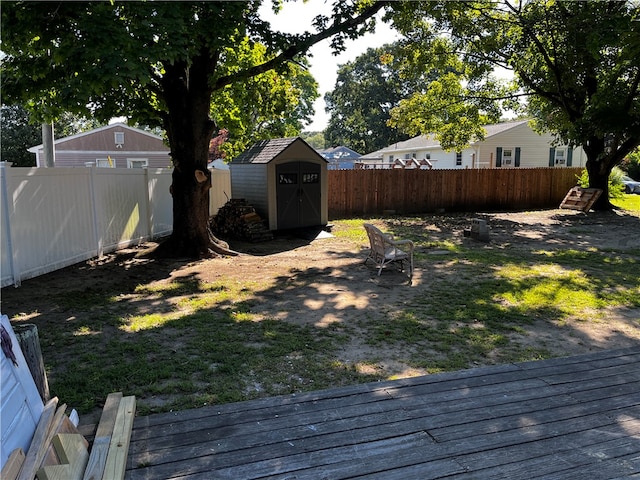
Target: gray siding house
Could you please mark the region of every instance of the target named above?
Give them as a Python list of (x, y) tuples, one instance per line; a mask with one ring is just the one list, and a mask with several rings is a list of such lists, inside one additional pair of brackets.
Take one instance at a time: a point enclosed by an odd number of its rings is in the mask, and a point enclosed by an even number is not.
[[(171, 168), (172, 164), (168, 146), (164, 144), (162, 137), (143, 130), (131, 127), (121, 123), (116, 123), (78, 134), (54, 140), (54, 167), (80, 167), (93, 166), (107, 168)], [(36, 155), (36, 167), (45, 167), (43, 145), (37, 145), (27, 150)]]

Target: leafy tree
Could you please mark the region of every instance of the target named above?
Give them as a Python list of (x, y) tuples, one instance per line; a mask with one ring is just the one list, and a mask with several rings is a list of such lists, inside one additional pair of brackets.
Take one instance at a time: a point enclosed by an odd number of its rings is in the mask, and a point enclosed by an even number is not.
[(303, 131), (300, 135), (310, 146), (317, 150), (321, 150), (325, 148), (325, 137), (323, 131), (315, 131), (305, 132)]
[(12, 105), (10, 106), (2, 105), (0, 115), (0, 140), (1, 152), (0, 157), (3, 161), (12, 162), (13, 166), (24, 167), (30, 167), (35, 166), (35, 156), (26, 150), (29, 148), (42, 143), (42, 131), (40, 125), (36, 125), (30, 122), (28, 111), (18, 105)]
[[(19, 105), (2, 105), (0, 116), (0, 132), (1, 158), (5, 161), (12, 162), (15, 167), (35, 167), (35, 156), (26, 149), (42, 143), (42, 129), (41, 124), (36, 124), (31, 121), (29, 112), (23, 107)], [(99, 127), (100, 123), (95, 120), (82, 118), (67, 112), (61, 115), (54, 128), (56, 137), (61, 138)]]
[[(438, 131), (444, 146), (463, 145), (475, 136), (483, 138), (479, 127), (486, 118), (496, 118), (496, 106), (515, 108), (518, 98), (528, 98), (527, 112), (534, 117), (536, 129), (552, 132), (561, 142), (582, 146), (586, 154), (589, 185), (606, 191), (594, 208), (603, 209), (612, 208), (607, 195), (609, 173), (640, 143), (640, 40), (639, 3), (630, 1), (545, 2), (541, 1), (512, 2), (504, 0), (497, 2), (446, 2), (436, 5), (429, 2), (414, 3), (396, 15), (396, 25), (415, 40), (411, 55), (407, 55), (407, 68), (442, 69), (439, 80), (429, 85), (426, 92), (417, 94), (403, 102), (392, 114), (392, 123), (409, 132)], [(515, 80), (510, 86), (502, 84), (489, 75), (497, 66), (514, 72)], [(415, 21), (427, 14), (433, 21)], [(450, 74), (444, 74), (443, 68), (453, 68)]]
[[(271, 70), (250, 78), (243, 82), (228, 85), (213, 93), (211, 115), (217, 125), (224, 125), (230, 136), (222, 147), (226, 158), (233, 158), (255, 142), (262, 139), (293, 136), (298, 135), (304, 123), (310, 121), (313, 114), (313, 102), (319, 95), (317, 91), (317, 83), (308, 70), (306, 59), (300, 59), (297, 64), (292, 62), (282, 65), (282, 71)], [(228, 49), (228, 60), (225, 64), (226, 75), (268, 61), (266, 47), (262, 44), (251, 42), (245, 38), (240, 44)]]
[[(193, 257), (209, 256), (215, 252), (232, 253), (224, 243), (212, 236), (208, 223), (210, 174), (206, 168), (210, 138), (222, 128), (210, 116), (213, 97), (227, 86), (245, 84), (248, 80), (270, 71), (285, 75), (290, 63), (298, 60), (317, 42), (330, 38), (335, 50), (344, 49), (344, 38), (353, 38), (372, 28), (375, 14), (382, 10), (388, 2), (358, 2), (335, 0), (331, 16), (317, 16), (313, 23), (314, 32), (292, 35), (274, 32), (258, 15), (259, 1), (207, 2), (4, 2), (1, 22), (3, 51), (7, 54), (2, 64), (2, 87), (5, 97), (27, 105), (42, 119), (54, 119), (63, 111), (80, 112), (104, 120), (117, 116), (128, 116), (135, 122), (151, 126), (161, 126), (166, 131), (174, 167), (171, 190), (173, 198), (173, 233), (166, 245), (172, 254)], [(266, 45), (265, 61), (235, 65), (237, 49), (255, 43)], [(281, 2), (274, 2), (276, 10)]]
[(345, 145), (359, 152), (367, 153), (378, 150), (390, 144), (407, 139), (408, 135), (388, 126), (390, 110), (398, 105), (399, 101), (417, 90), (423, 79), (419, 77), (402, 78), (397, 67), (397, 58), (400, 51), (399, 43), (374, 49), (370, 48), (352, 62), (347, 63), (339, 68), (335, 88), (325, 95), (326, 109), (331, 115), (325, 134), (326, 143), (331, 146)]

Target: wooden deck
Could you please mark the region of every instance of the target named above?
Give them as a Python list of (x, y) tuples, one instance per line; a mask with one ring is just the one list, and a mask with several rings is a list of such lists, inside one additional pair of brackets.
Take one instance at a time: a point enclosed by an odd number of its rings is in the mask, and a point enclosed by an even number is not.
[(448, 478), (453, 479), (640, 479), (640, 346), (632, 348), (552, 360), (495, 366), (442, 374), (341, 388), (136, 418), (131, 440), (126, 479), (170, 479), (334, 479), (357, 478), (395, 480)]

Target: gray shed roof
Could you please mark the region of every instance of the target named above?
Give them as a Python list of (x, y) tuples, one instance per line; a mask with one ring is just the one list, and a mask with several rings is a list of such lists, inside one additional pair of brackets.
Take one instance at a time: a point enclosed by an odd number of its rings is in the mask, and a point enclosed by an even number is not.
[(265, 164), (270, 162), (284, 152), (296, 142), (300, 142), (309, 149), (310, 153), (327, 162), (317, 151), (310, 146), (300, 137), (292, 137), (290, 138), (283, 138), (263, 140), (257, 142), (232, 160), (231, 164)]

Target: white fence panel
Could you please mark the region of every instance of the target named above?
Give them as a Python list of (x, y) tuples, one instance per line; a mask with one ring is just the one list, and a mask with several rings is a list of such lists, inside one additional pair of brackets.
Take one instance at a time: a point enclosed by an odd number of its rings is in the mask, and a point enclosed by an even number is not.
[(96, 256), (96, 245), (89, 184), (89, 170), (73, 168), (44, 169), (32, 168), (5, 168), (7, 186), (8, 212), (11, 249), (8, 253), (13, 255), (14, 279), (18, 284), (21, 279), (30, 278)]
[(151, 231), (151, 238), (155, 238), (165, 236), (171, 234), (173, 227), (173, 207), (172, 198), (170, 194), (170, 186), (172, 182), (171, 169), (147, 169), (148, 174), (149, 196), (149, 208)]
[(210, 215), (212, 216), (217, 214), (219, 208), (223, 206), (231, 197), (231, 187), (230, 170), (215, 169), (211, 169), (212, 179), (212, 187), (210, 190)]
[(141, 243), (145, 239), (150, 236), (148, 205), (148, 196), (145, 169), (140, 169), (90, 168), (94, 177), (94, 194), (99, 254)]
[[(172, 182), (170, 169), (57, 168), (10, 168), (0, 161), (0, 286), (17, 285), (23, 280), (56, 270), (114, 250), (171, 234), (173, 222), (173, 204), (169, 189)], [(230, 193), (230, 172), (217, 170), (212, 174), (210, 213), (214, 214), (227, 200)]]

